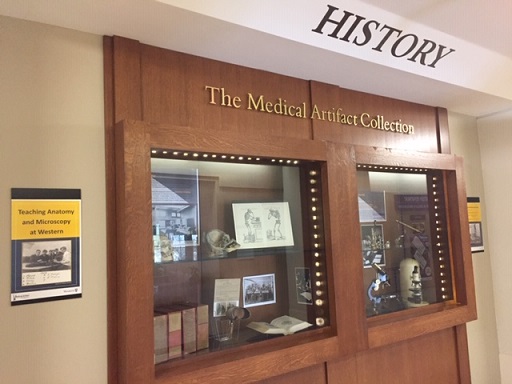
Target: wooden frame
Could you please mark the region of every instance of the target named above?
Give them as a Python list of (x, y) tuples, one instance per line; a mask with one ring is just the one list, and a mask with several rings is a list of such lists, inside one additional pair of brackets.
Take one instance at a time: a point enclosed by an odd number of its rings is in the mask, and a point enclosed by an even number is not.
[[(152, 255), (151, 223), (151, 182), (150, 157), (152, 148), (159, 148), (269, 157), (275, 156), (324, 162), (322, 192), (327, 203), (325, 217), (326, 254), (330, 255), (336, 250), (344, 249), (348, 253), (356, 251), (352, 239), (358, 235), (359, 227), (350, 225), (342, 230), (329, 212), (336, 212), (348, 218), (357, 219), (357, 199), (355, 195), (351, 197), (344, 185), (355, 186), (355, 176), (346, 172), (350, 154), (343, 145), (287, 138), (263, 138), (255, 136), (249, 139), (247, 135), (223, 134), (215, 131), (207, 132), (169, 125), (153, 125), (141, 122), (125, 121), (116, 126), (117, 250), (117, 283), (114, 288), (118, 308), (111, 308), (117, 321), (111, 332), (115, 332), (116, 346), (109, 346), (116, 349), (115, 363), (119, 382), (130, 384), (141, 383), (158, 383), (223, 382), (236, 372), (242, 381), (259, 380), (317, 364), (367, 348), (366, 327), (361, 326), (363, 318), (363, 298), (357, 289), (362, 283), (362, 275), (355, 273), (360, 267), (358, 258), (327, 258), (328, 281), (340, 280), (354, 282), (337, 290), (334, 284), (328, 285), (331, 326), (293, 336), (198, 357), (188, 361), (175, 361), (155, 366), (153, 360), (153, 258), (139, 255)], [(341, 310), (342, 301), (362, 310)], [(353, 330), (340, 338), (338, 334), (340, 327)]]

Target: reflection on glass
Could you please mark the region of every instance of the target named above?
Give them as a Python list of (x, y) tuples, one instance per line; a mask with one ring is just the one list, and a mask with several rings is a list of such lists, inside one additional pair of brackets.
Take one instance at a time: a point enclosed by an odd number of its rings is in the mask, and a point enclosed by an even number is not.
[(446, 224), (442, 186), (442, 173), (415, 169), (392, 171), (369, 170), (368, 167), (358, 166), (358, 194), (365, 287), (367, 299), (367, 315), (372, 316), (423, 306), (452, 299), (451, 277), (448, 253)]
[[(273, 320), (292, 318), (303, 326), (299, 329), (304, 332), (329, 325), (329, 317), (323, 225), (322, 184), (320, 178), (322, 162), (315, 162), (241, 157), (153, 150), (151, 162), (151, 189), (153, 220), (154, 296), (155, 312), (171, 314), (178, 308), (183, 315), (189, 313), (189, 307), (195, 308), (197, 316), (202, 312), (206, 320), (207, 342), (203, 342), (201, 352), (229, 348), (282, 335), (291, 331), (262, 331), (261, 323), (269, 323)], [(188, 354), (178, 357), (189, 357), (200, 351), (187, 343), (185, 330), (181, 328), (181, 343)], [(236, 327), (236, 337), (219, 338), (219, 324)]]

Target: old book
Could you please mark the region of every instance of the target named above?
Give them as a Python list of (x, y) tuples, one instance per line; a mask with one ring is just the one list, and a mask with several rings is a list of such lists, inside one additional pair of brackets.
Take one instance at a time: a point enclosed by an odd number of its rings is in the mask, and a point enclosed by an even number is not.
[(155, 313), (154, 316), (154, 363), (157, 364), (168, 360), (168, 320), (167, 315), (160, 313)]
[(169, 359), (177, 358), (182, 356), (182, 314), (180, 310), (173, 311), (167, 312), (168, 322), (168, 355)]
[(209, 348), (209, 309), (208, 305), (204, 304), (198, 304), (196, 307), (196, 344), (197, 350), (200, 350)]
[(261, 333), (268, 334), (279, 334), (288, 335), (305, 329), (312, 326), (312, 324), (290, 316), (285, 315), (277, 318), (273, 320), (269, 323), (265, 322), (251, 322), (246, 326)]
[(185, 305), (181, 306), (182, 322), (183, 351), (186, 354), (196, 352), (197, 348), (197, 334), (196, 311), (196, 307), (190, 307)]

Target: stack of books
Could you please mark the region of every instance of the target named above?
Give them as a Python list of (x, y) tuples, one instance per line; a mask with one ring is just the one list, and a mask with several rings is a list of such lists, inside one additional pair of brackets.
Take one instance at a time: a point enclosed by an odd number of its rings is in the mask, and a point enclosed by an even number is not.
[(204, 304), (190, 304), (177, 304), (167, 307), (160, 307), (155, 309), (154, 318), (154, 355), (156, 364), (180, 357), (200, 350), (209, 348), (209, 320), (208, 305)]

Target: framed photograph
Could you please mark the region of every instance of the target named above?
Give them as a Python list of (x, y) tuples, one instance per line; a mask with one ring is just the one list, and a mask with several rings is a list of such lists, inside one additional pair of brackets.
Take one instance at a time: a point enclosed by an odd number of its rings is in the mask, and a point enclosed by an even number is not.
[(311, 279), (310, 268), (302, 267), (295, 267), (295, 280), (297, 299), (297, 303), (300, 304), (312, 305), (312, 288)]
[(244, 307), (251, 307), (271, 304), (276, 303), (275, 280), (275, 274), (267, 274), (263, 275), (259, 275), (243, 277), (243, 297)]
[(231, 279), (215, 279), (214, 293), (213, 316), (216, 317), (225, 316), (228, 309), (232, 307), (239, 307), (240, 287), (240, 278), (233, 278)]
[(361, 225), (362, 251), (363, 264), (365, 268), (370, 268), (374, 263), (380, 266), (385, 266), (385, 244), (383, 232), (383, 224), (373, 224), (371, 225)]
[(171, 174), (152, 172), (152, 205), (153, 227), (157, 228), (158, 236), (171, 243), (174, 248), (171, 254), (166, 257), (167, 261), (172, 260), (181, 260), (186, 256), (181, 254), (185, 253), (184, 246), (195, 246), (195, 239), (200, 232), (199, 225), (199, 198), (197, 169), (192, 168), (181, 174)]
[(240, 249), (249, 249), (274, 247), (293, 246), (294, 242), (290, 214), (289, 206), (287, 202), (263, 202), (259, 203), (232, 203), (235, 231), (236, 240), (240, 245)]
[(363, 223), (378, 221), (386, 221), (386, 214), (385, 195), (384, 191), (380, 192), (376, 192), (366, 191), (358, 194), (358, 203), (360, 222)]

